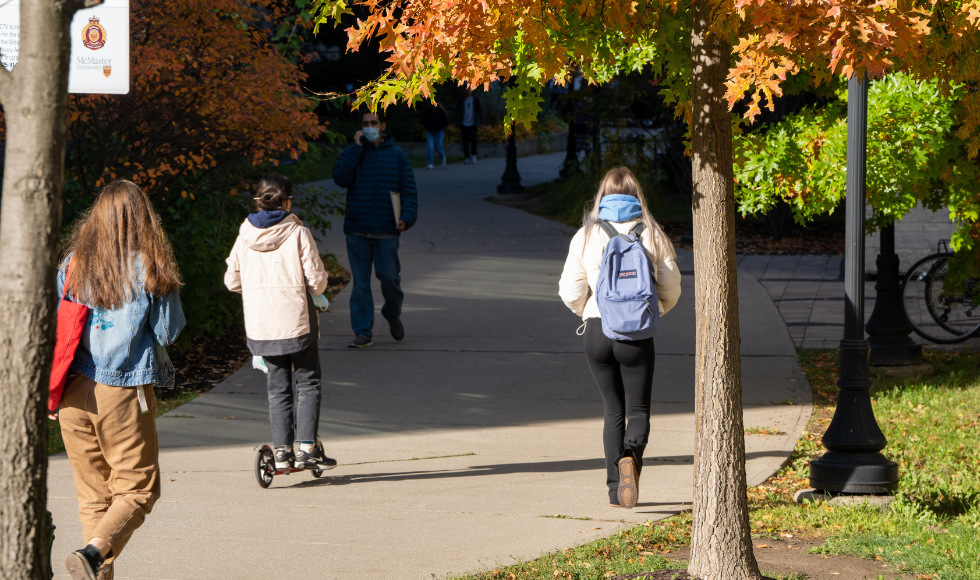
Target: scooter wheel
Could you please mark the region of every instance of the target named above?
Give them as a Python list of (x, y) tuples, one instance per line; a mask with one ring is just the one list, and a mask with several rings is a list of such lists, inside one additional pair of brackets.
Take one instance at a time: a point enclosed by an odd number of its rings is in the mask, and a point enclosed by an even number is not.
[(313, 477), (315, 478), (319, 478), (323, 475), (323, 470), (318, 468), (315, 468), (311, 470)]
[(257, 452), (255, 463), (255, 474), (258, 484), (263, 488), (268, 488), (272, 483), (275, 472), (275, 464), (272, 451), (268, 447), (264, 447)]

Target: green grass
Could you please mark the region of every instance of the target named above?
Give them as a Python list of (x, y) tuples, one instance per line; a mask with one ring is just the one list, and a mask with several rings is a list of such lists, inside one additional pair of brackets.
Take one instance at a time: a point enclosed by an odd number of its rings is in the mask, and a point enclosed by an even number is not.
[[(876, 373), (872, 393), (874, 410), (881, 428), (889, 442), (883, 453), (900, 465), (899, 491), (890, 511), (868, 506), (847, 507), (812, 504), (796, 505), (786, 499), (786, 492), (778, 487), (798, 478), (798, 488), (803, 486), (809, 460), (822, 452), (817, 439), (829, 422), (829, 414), (818, 415), (798, 447), (794, 462), (774, 478), (776, 485), (758, 487), (751, 517), (755, 533), (790, 533), (828, 538), (820, 553), (846, 554), (893, 563), (903, 571), (952, 580), (980, 579), (980, 472), (977, 468), (977, 447), (980, 436), (980, 353), (926, 353), (926, 359), (937, 368), (935, 376), (909, 380), (889, 378)], [(836, 372), (836, 355), (830, 351), (802, 352), (801, 358), (818, 400), (829, 395)]]
[[(664, 553), (676, 538), (675, 534), (683, 535), (682, 527), (689, 524), (689, 517), (685, 521), (682, 516), (666, 526), (658, 522), (638, 526), (619, 532), (613, 536), (543, 556), (537, 559), (512, 565), (486, 569), (466, 575), (449, 577), (456, 580), (562, 580), (601, 580), (615, 575), (684, 567), (676, 562), (667, 559)], [(584, 531), (596, 527), (614, 526), (615, 524), (599, 521), (591, 521), (582, 523)]]
[[(156, 416), (158, 417), (196, 398), (200, 394), (196, 391), (178, 391), (176, 396), (171, 398), (157, 400), (157, 409)], [(64, 444), (61, 434), (59, 421), (48, 419), (48, 455), (60, 453), (65, 451)]]

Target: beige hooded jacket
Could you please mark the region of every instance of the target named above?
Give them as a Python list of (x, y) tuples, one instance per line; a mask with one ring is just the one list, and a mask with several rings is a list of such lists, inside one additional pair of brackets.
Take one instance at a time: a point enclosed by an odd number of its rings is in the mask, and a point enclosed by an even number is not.
[(238, 238), (226, 262), (228, 267), (224, 280), (228, 289), (242, 294), (247, 338), (255, 340), (279, 340), (300, 337), (311, 332), (306, 292), (315, 295), (322, 294), (327, 286), (328, 276), (318, 252), (315, 240), (310, 230), (295, 215), (290, 214), (282, 222), (267, 228), (256, 228), (247, 219), (241, 226)]

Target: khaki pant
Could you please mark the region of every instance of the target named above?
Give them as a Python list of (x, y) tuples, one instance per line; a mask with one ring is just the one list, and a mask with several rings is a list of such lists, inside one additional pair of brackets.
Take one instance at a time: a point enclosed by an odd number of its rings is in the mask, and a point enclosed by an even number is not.
[(68, 380), (59, 412), (61, 429), (67, 454), (73, 469), (79, 506), (79, 515), (83, 529), (83, 542), (88, 543), (94, 536), (105, 540), (112, 548), (105, 562), (109, 565), (121, 552), (134, 531), (140, 526), (160, 495), (160, 483), (158, 461), (158, 439), (155, 425), (156, 403), (151, 386), (144, 386), (149, 412), (140, 413), (137, 389), (103, 385), (83, 376), (77, 376)]

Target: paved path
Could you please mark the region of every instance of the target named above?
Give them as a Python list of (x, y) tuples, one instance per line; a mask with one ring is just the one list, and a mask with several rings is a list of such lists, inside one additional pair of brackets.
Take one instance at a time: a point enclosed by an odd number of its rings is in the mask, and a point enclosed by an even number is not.
[[(784, 321), (796, 347), (811, 349), (829, 348), (837, 349), (843, 336), (844, 320), (844, 280), (840, 277), (842, 256), (808, 255), (739, 255), (738, 260), (739, 268), (757, 279), (767, 290)], [(875, 282), (869, 280), (865, 285), (865, 320), (870, 319), (875, 303)], [(929, 343), (914, 333), (910, 337), (927, 348), (947, 349), (951, 347)], [(980, 349), (980, 338), (974, 338), (952, 348)], [(903, 268), (912, 265), (903, 263)]]
[[(322, 319), (323, 398), (320, 431), (328, 450), (342, 465), (319, 481), (306, 474), (277, 477), (269, 490), (259, 488), (252, 475), (253, 447), (270, 439), (263, 374), (244, 367), (206, 394), (159, 419), (163, 496), (118, 563), (117, 578), (175, 579), (254, 578), (428, 579), (527, 558), (613, 533), (625, 525), (665, 517), (684, 508), (691, 501), (694, 389), (693, 281), (691, 254), (680, 254), (685, 291), (677, 308), (663, 319), (659, 335), (651, 436), (639, 505), (634, 511), (609, 508), (604, 487), (600, 398), (589, 373), (575, 329), (580, 323), (557, 298), (557, 284), (572, 231), (554, 222), (484, 201), (498, 183), (504, 160), (489, 160), (478, 165), (417, 172), (421, 193), (419, 224), (402, 237), (406, 340), (395, 344), (380, 319), (374, 348), (354, 352), (344, 348), (351, 337), (346, 291)], [(739, 274), (746, 426), (776, 426), (784, 435), (747, 437), (749, 484), (761, 483), (786, 460), (810, 414), (810, 395), (789, 334), (765, 289), (746, 273)], [(50, 459), (50, 505), (58, 526), (55, 555), (64, 554), (80, 535), (70, 467), (62, 454)], [(519, 164), (526, 184), (554, 178), (563, 155), (523, 158)], [(339, 226), (320, 246), (346, 260)], [(559, 514), (592, 521), (548, 517)]]

